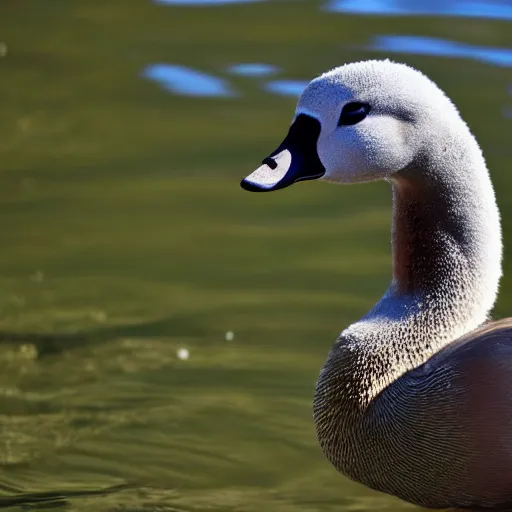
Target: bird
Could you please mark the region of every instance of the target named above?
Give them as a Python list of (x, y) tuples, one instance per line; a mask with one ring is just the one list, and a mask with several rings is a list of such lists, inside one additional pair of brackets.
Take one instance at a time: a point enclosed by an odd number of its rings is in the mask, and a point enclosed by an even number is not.
[(256, 170), (240, 181), (243, 189), (257, 193), (280, 190), (300, 181), (316, 179), (346, 185), (385, 179), (390, 185), (393, 201), (391, 219), (392, 281), (378, 302), (362, 318), (344, 329), (332, 345), (317, 381), (313, 403), (313, 415), (318, 441), (329, 462), (343, 475), (370, 488), (426, 508), (493, 509), (512, 508), (512, 317), (493, 321), (490, 314), (495, 303), (502, 274), (502, 238), (499, 209), (487, 165), (478, 142), (454, 103), (437, 84), (416, 68), (387, 59), (347, 63), (313, 79), (301, 94), (287, 136)]

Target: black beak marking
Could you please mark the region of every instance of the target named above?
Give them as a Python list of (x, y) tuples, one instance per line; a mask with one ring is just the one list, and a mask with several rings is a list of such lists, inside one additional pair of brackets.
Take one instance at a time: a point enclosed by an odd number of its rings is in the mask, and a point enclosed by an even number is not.
[(275, 170), (276, 169), (278, 165), (276, 161), (272, 158), (270, 157), (266, 157), (262, 162), (263, 165), (267, 165), (269, 167), (273, 170)]
[[(285, 139), (278, 148), (263, 160), (262, 164), (267, 166), (272, 171), (277, 169), (276, 174), (280, 170), (284, 172), (274, 183), (269, 185), (263, 181), (259, 183), (257, 177), (254, 181), (253, 175), (259, 170), (241, 181), (241, 185), (245, 190), (256, 192), (265, 192), (277, 190), (287, 187), (299, 181), (321, 178), (325, 173), (325, 169), (318, 156), (317, 145), (321, 130), (321, 125), (319, 120), (304, 114), (299, 114), (291, 126)], [(291, 156), (288, 169), (282, 168), (283, 163), (278, 161), (273, 157), (278, 157), (286, 150)]]

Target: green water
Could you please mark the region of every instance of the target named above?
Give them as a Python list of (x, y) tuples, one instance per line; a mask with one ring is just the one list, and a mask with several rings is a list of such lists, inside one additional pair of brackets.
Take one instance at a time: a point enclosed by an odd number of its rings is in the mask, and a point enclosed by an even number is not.
[[(362, 315), (386, 288), (390, 274), (389, 219), (391, 202), (385, 183), (345, 188), (305, 182), (275, 194), (247, 194), (238, 187), (239, 179), (253, 170), (286, 134), (296, 99), (264, 92), (264, 83), (272, 78), (231, 75), (228, 66), (240, 63), (266, 63), (282, 68), (276, 79), (304, 80), (345, 61), (390, 56), (422, 68), (453, 97), (483, 146), (497, 190), (507, 245), (512, 243), (511, 122), (503, 113), (512, 108), (510, 68), (475, 60), (392, 54), (364, 49), (376, 35), (402, 34), (434, 37), (486, 47), (512, 48), (510, 21), (434, 16), (358, 16), (328, 12), (316, 1), (278, 1), (211, 7), (178, 7), (133, 0), (24, 0), (4, 0), (0, 5), (0, 158), (0, 506), (25, 501), (25, 508), (109, 511), (287, 511), (399, 510), (413, 507), (355, 484), (335, 473), (316, 442), (311, 412), (314, 385), (327, 351), (341, 329)], [(235, 97), (185, 97), (140, 76), (153, 63), (180, 64), (226, 80)], [(512, 259), (506, 250), (505, 272), (495, 316), (507, 316), (512, 310)], [(177, 357), (180, 348), (190, 351), (187, 361)]]

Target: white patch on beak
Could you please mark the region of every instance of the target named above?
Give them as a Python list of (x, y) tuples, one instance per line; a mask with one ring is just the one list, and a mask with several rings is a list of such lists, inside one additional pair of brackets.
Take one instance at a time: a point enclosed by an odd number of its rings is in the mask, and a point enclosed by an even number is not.
[(289, 150), (285, 149), (271, 158), (277, 163), (276, 169), (273, 169), (265, 163), (248, 176), (243, 180), (261, 188), (271, 188), (275, 186), (283, 179), (290, 168), (292, 156)]

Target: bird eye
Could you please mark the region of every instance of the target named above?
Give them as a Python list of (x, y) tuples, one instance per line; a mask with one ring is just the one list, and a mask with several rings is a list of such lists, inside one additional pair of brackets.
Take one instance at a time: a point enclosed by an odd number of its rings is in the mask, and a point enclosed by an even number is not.
[(354, 125), (358, 123), (364, 119), (371, 110), (371, 106), (365, 103), (357, 102), (352, 102), (344, 105), (338, 122), (338, 126)]

